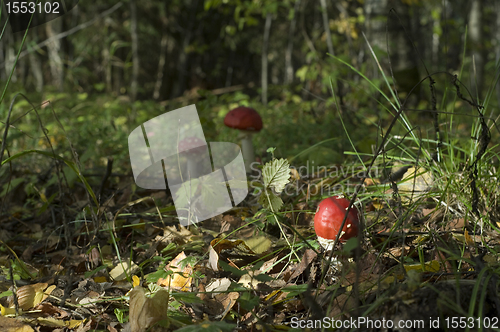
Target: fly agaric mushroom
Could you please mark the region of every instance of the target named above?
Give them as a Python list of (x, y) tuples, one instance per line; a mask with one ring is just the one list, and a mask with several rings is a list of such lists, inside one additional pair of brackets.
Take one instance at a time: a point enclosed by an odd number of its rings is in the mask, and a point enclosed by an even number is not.
[[(338, 196), (332, 196), (321, 201), (317, 208), (314, 220), (314, 225), (316, 234), (318, 237), (318, 241), (323, 248), (328, 251), (333, 249), (333, 245), (337, 236), (350, 203), (348, 199)], [(356, 207), (354, 205), (350, 210), (340, 236), (339, 242), (344, 242), (349, 239), (357, 236), (359, 227), (359, 213)]]
[(263, 125), (260, 115), (253, 109), (248, 107), (241, 106), (230, 111), (226, 116), (224, 120), (225, 125), (231, 128), (237, 129), (240, 131), (241, 145), (243, 157), (245, 164), (246, 172), (251, 173), (251, 164), (255, 161), (255, 157), (252, 142), (252, 135), (262, 129)]
[(179, 154), (184, 155), (187, 160), (187, 166), (186, 170), (188, 179), (193, 179), (199, 177), (202, 173), (202, 167), (200, 167), (205, 156), (204, 155), (207, 151), (207, 145), (206, 141), (197, 137), (188, 137), (178, 142), (178, 150)]

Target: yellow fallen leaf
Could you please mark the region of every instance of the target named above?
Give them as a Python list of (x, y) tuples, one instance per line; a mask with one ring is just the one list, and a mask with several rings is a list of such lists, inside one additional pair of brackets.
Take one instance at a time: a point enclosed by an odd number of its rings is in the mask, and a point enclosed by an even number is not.
[(124, 280), (129, 276), (135, 272), (140, 268), (132, 261), (131, 263), (126, 261), (117, 264), (117, 266), (112, 269), (109, 274), (112, 279), (116, 281)]
[(60, 319), (59, 319), (52, 317), (39, 317), (38, 316), (37, 321), (40, 325), (50, 327), (66, 327), (72, 329), (77, 327), (82, 324), (85, 320), (71, 320), (67, 321)]
[(366, 186), (369, 186), (373, 185), (380, 184), (380, 180), (375, 178), (366, 178), (364, 182), (365, 187)]
[(108, 281), (106, 277), (104, 276), (97, 276), (93, 278), (94, 282), (99, 283), (103, 283)]
[(66, 321), (66, 327), (70, 328), (68, 329), (73, 329), (81, 325), (85, 320), (76, 320), (72, 319), (68, 321)]
[(9, 308), (5, 307), (0, 304), (0, 312), (2, 316), (12, 315), (16, 315), (15, 308)]
[(258, 237), (253, 237), (245, 240), (247, 246), (254, 252), (258, 254), (261, 254), (271, 248), (272, 242), (270, 239), (263, 236), (256, 236)]
[(133, 283), (133, 287), (139, 286), (140, 284), (140, 279), (137, 275), (133, 275), (132, 277)]
[[(276, 298), (275, 295), (278, 295), (276, 294), (283, 292), (279, 289), (273, 291), (265, 297), (265, 301), (268, 301), (274, 297), (275, 298)], [(274, 302), (273, 304), (275, 304)]]
[(192, 278), (192, 267), (190, 264), (186, 264), (183, 269), (181, 266), (181, 261), (188, 257), (182, 252), (172, 260), (165, 268), (166, 271), (170, 271), (175, 272), (165, 278), (166, 279), (161, 278), (157, 281), (157, 285), (183, 291), (189, 291), (191, 286)]
[(422, 263), (410, 264), (405, 264), (404, 267), (406, 272), (408, 272), (412, 270), (423, 272), (438, 272), (440, 268), (440, 263), (436, 260), (431, 260), (433, 261), (425, 262), (422, 267)]
[(242, 240), (232, 240), (216, 238), (211, 241), (211, 245), (218, 254), (223, 250), (235, 250), (238, 254), (243, 255), (255, 255), (255, 252)]
[(375, 199), (372, 201), (372, 205), (376, 210), (380, 210), (384, 208), (384, 203), (381, 201), (377, 199)]
[(66, 327), (66, 322), (62, 320), (57, 319), (53, 317), (41, 317), (37, 318), (37, 321), (40, 325), (50, 327)]
[(472, 245), (474, 244), (474, 240), (472, 238), (469, 234), (466, 228), (464, 231), (464, 236), (465, 240), (468, 245)]

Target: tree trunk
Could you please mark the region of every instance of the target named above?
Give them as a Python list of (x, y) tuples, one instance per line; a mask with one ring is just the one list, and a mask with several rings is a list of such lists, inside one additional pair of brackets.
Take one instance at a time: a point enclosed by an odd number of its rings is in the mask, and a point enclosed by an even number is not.
[(111, 57), (108, 44), (103, 47), (102, 53), (103, 59), (103, 63), (105, 78), (105, 89), (106, 93), (111, 93), (112, 91), (112, 72)]
[[(50, 71), (53, 83), (60, 92), (63, 88), (64, 75), (64, 71), (63, 62), (61, 56), (62, 53), (61, 48), (61, 39), (57, 38), (53, 38), (47, 45)], [(62, 18), (58, 18), (53, 20), (46, 23), (45, 26), (48, 39), (54, 37), (61, 32), (62, 28)]]
[(440, 36), (437, 32), (440, 28), (441, 23), (441, 19), (437, 20), (434, 20), (433, 26), (432, 45), (431, 57), (432, 61), (433, 68), (432, 71), (436, 70), (439, 66), (439, 52), (440, 40)]
[(34, 51), (30, 52), (29, 53), (29, 57), (31, 72), (33, 73), (34, 81), (35, 88), (37, 92), (42, 92), (43, 88), (43, 72), (42, 63), (39, 57), (38, 52)]
[(139, 70), (140, 62), (139, 64), (138, 44), (137, 21), (137, 15), (136, 0), (131, 0), (130, 3), (131, 9), (130, 7), (131, 13), (131, 36), (132, 46), (131, 44), (132, 52), (132, 58), (133, 64), (132, 68), (131, 89), (131, 101), (133, 104), (136, 100), (137, 96), (138, 78)]
[(481, 0), (473, 0), (470, 11), (469, 22), (469, 35), (472, 52), (472, 81), (474, 82), (472, 90), (472, 94), (474, 98), (478, 97), (480, 92), (482, 91), (484, 67), (484, 57), (482, 53), (482, 28), (481, 24), (482, 18), (482, 10), (481, 12), (482, 5)]
[(167, 22), (166, 3), (162, 3), (161, 12), (160, 14), (162, 19), (162, 38), (160, 44), (160, 51), (158, 65), (157, 75), (153, 93), (153, 99), (158, 100), (160, 97), (161, 88), (162, 86), (165, 67), (167, 52), (168, 39)]
[[(382, 57), (378, 59), (386, 73), (392, 73), (396, 82), (398, 92), (402, 92), (409, 93), (419, 81), (419, 76), (417, 64), (417, 58), (414, 53), (411, 41), (412, 36), (405, 33), (410, 31), (410, 19), (409, 6), (398, 0), (365, 0), (364, 9), (367, 17), (365, 25), (367, 38), (370, 44), (377, 53), (377, 49), (388, 52), (388, 56)], [(374, 77), (379, 77), (378, 68), (374, 65)], [(397, 16), (393, 13), (389, 13), (391, 8), (395, 10)], [(414, 94), (419, 92), (413, 91)]]
[(265, 27), (264, 29), (263, 42), (261, 59), (262, 61), (261, 84), (262, 92), (261, 98), (264, 105), (267, 105), (267, 101), (268, 79), (268, 55), (267, 57), (269, 39), (272, 20), (272, 14), (268, 13), (266, 16)]
[(158, 100), (160, 97), (160, 93), (162, 85), (165, 67), (165, 66), (167, 51), (168, 36), (166, 32), (164, 32), (160, 43), (160, 52), (158, 64), (158, 68), (156, 80), (153, 95), (153, 99)]
[[(371, 46), (376, 51), (377, 49), (386, 50), (386, 35), (385, 28), (387, 20), (387, 0), (365, 0), (364, 5), (364, 12), (366, 17), (364, 26), (367, 39)], [(378, 69), (375, 64), (372, 67), (372, 77), (379, 77)], [(364, 52), (368, 59), (372, 56), (369, 52)]]
[(186, 88), (187, 74), (188, 54), (185, 52), (190, 43), (193, 33), (194, 24), (196, 20), (196, 12), (197, 8), (198, 0), (191, 0), (190, 14), (191, 16), (189, 20), (188, 26), (185, 30), (184, 37), (181, 47), (179, 51), (179, 55), (177, 63), (178, 73), (177, 80), (173, 90), (172, 97), (176, 97), (181, 95)]
[(288, 44), (287, 49), (285, 55), (285, 76), (284, 83), (289, 84), (293, 82), (294, 76), (294, 70), (292, 60), (293, 47), (293, 43), (295, 36), (295, 32), (297, 20), (298, 11), (300, 7), (301, 0), (296, 0), (294, 7), (294, 15), (290, 23), (290, 26), (288, 38)]
[[(9, 77), (11, 73), (15, 63), (16, 53), (14, 48), (15, 44), (15, 41), (14, 36), (12, 33), (8, 33), (3, 35), (2, 41), (5, 48), (5, 70), (6, 78), (8, 78)], [(17, 81), (17, 76), (15, 70), (14, 72), (11, 79), (12, 83)]]
[(330, 28), (329, 26), (328, 11), (327, 7), (326, 0), (320, 0), (321, 5), (322, 9), (322, 17), (324, 29), (325, 29), (326, 39), (328, 51), (331, 55), (335, 55), (333, 47)]
[[(6, 59), (5, 42), (4, 38), (2, 39), (0, 39), (0, 63), (3, 63), (5, 67), (7, 64)], [(0, 70), (0, 80), (2, 81), (6, 81), (6, 71), (2, 70)]]
[(116, 95), (118, 95), (122, 93), (124, 93), (120, 90), (125, 89), (123, 85), (124, 68), (123, 65), (119, 66), (114, 65), (112, 68), (113, 79), (112, 77), (113, 90)]

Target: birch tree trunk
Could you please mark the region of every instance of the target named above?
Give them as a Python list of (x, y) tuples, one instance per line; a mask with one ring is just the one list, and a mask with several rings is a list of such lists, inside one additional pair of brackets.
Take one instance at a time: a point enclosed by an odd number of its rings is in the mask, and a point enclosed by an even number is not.
[(289, 84), (293, 82), (294, 74), (294, 70), (292, 60), (293, 47), (293, 43), (295, 36), (296, 25), (297, 21), (297, 17), (300, 6), (301, 0), (296, 0), (294, 7), (294, 15), (290, 23), (290, 27), (289, 32), (287, 49), (285, 53), (285, 74), (284, 83)]
[[(60, 92), (63, 88), (64, 75), (64, 71), (63, 62), (61, 56), (61, 39), (57, 38), (53, 38), (47, 45), (50, 70), (53, 84), (54, 84)], [(62, 21), (61, 17), (45, 23), (48, 40), (60, 33), (62, 29)]]
[(154, 90), (153, 95), (153, 99), (158, 100), (160, 97), (160, 93), (163, 81), (167, 52), (167, 48), (168, 38), (166, 31), (164, 31), (160, 44), (160, 52), (158, 65), (158, 69)]
[[(4, 34), (4, 38), (2, 38), (2, 43), (4, 47), (5, 57), (5, 78), (8, 78), (14, 66), (16, 56), (16, 52), (14, 48), (15, 46), (15, 42), (14, 35), (11, 33), (6, 33), (8, 34)], [(15, 70), (11, 78), (12, 82), (16, 82), (17, 80), (17, 76)]]
[[(0, 63), (4, 63), (4, 66), (6, 66), (6, 56), (5, 58), (6, 53), (5, 50), (6, 50), (4, 37), (3, 39), (0, 39)], [(2, 81), (6, 81), (6, 71), (2, 70), (0, 70), (0, 80)]]
[(139, 62), (138, 45), (137, 22), (137, 15), (136, 0), (130, 0), (131, 12), (131, 36), (132, 46), (131, 44), (132, 52), (132, 58), (133, 64), (132, 68), (131, 89), (131, 100), (133, 104), (136, 101), (137, 95), (138, 77), (140, 64)]
[(105, 78), (105, 90), (108, 94), (112, 92), (112, 70), (111, 57), (108, 45), (105, 45), (102, 51), (103, 63)]
[[(406, 32), (411, 33), (410, 22), (409, 6), (400, 1), (378, 0), (365, 0), (364, 9), (367, 17), (365, 25), (367, 38), (371, 46), (382, 51), (388, 52), (388, 56), (379, 59), (386, 73), (392, 72), (396, 81), (398, 92), (404, 92), (408, 93), (419, 82), (419, 76), (417, 64), (417, 57), (415, 56), (411, 42), (411, 35), (406, 35), (404, 28), (406, 28)], [(374, 65), (373, 70), (374, 77), (379, 77), (378, 68)], [(390, 13), (390, 9), (394, 9), (397, 15)], [(414, 94), (419, 92), (413, 91)]]
[(186, 50), (190, 43), (193, 34), (194, 24), (196, 20), (196, 12), (198, 0), (191, 0), (190, 13), (191, 17), (188, 21), (188, 25), (183, 34), (184, 36), (181, 46), (177, 63), (178, 69), (178, 74), (176, 82), (172, 91), (172, 97), (176, 97), (182, 94), (182, 93), (186, 87), (187, 75), (188, 55)]
[(160, 44), (160, 50), (157, 75), (153, 93), (153, 99), (158, 100), (160, 97), (160, 93), (163, 81), (167, 53), (168, 35), (167, 26), (167, 22), (166, 3), (163, 3), (160, 9), (160, 13), (162, 20), (162, 38)]
[(268, 46), (271, 26), (272, 20), (272, 14), (268, 13), (266, 16), (263, 39), (262, 55), (261, 56), (262, 63), (261, 82), (262, 93), (261, 97), (264, 105), (267, 105), (267, 101), (268, 79)]
[(33, 52), (29, 52), (29, 59), (31, 71), (33, 75), (34, 79), (35, 88), (37, 92), (42, 92), (43, 88), (44, 81), (43, 80), (43, 76), (42, 63), (38, 54), (36, 51), (31, 51)]
[(473, 0), (472, 2), (469, 19), (469, 36), (471, 44), (472, 52), (472, 72), (474, 85), (472, 91), (473, 97), (475, 98), (479, 95), (482, 90), (483, 83), (484, 63), (484, 57), (482, 53), (482, 27), (481, 23), (482, 19), (482, 0)]
[(324, 29), (325, 29), (326, 39), (328, 51), (331, 55), (335, 55), (332, 42), (331, 33), (329, 25), (328, 12), (326, 1), (327, 0), (320, 0), (321, 5), (322, 9), (322, 17)]

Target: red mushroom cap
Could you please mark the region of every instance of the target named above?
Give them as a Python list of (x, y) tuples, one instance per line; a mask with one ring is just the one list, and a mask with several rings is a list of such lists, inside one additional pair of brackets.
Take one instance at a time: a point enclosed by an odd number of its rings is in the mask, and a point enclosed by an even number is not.
[[(314, 227), (320, 243), (324, 248), (331, 249), (331, 247), (336, 238), (350, 202), (348, 199), (337, 196), (333, 196), (325, 199), (318, 205), (314, 219)], [(359, 225), (359, 213), (356, 207), (354, 205), (349, 213), (343, 228), (342, 230), (340, 242), (344, 242), (353, 237), (357, 236)]]
[(254, 131), (260, 131), (264, 125), (260, 116), (254, 109), (247, 107), (241, 106), (230, 111), (226, 116), (224, 120), (224, 124), (229, 127), (241, 130)]

